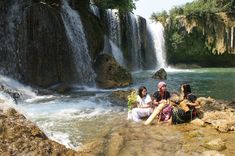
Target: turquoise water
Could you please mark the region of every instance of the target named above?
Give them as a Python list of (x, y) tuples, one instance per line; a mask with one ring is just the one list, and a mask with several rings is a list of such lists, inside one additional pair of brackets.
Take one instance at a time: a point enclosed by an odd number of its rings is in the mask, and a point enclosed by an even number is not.
[[(167, 80), (165, 81), (168, 85), (168, 91), (172, 92), (179, 91), (179, 85), (186, 82), (190, 84), (192, 89), (192, 92), (198, 96), (202, 96), (209, 97), (209, 96), (216, 99), (233, 100), (235, 100), (235, 68), (202, 68), (198, 69), (182, 70), (167, 69)], [(141, 71), (139, 72), (133, 73), (132, 72), (134, 81), (133, 86), (138, 88), (141, 85), (145, 85), (148, 89), (150, 95), (152, 93), (157, 89), (156, 86), (159, 81), (151, 78), (155, 71)]]
[[(43, 129), (49, 138), (75, 149), (79, 147), (93, 139), (105, 139), (107, 135), (115, 129), (123, 125), (124, 121), (126, 121), (127, 113), (127, 106), (120, 105), (109, 100), (108, 95), (115, 90), (103, 90), (95, 88), (91, 89), (80, 90), (76, 90), (72, 93), (67, 95), (62, 95), (36, 96), (32, 96), (32, 99), (25, 100), (18, 104), (21, 110), (42, 129)], [(203, 96), (207, 97), (209, 96), (216, 99), (235, 100), (235, 68), (202, 68), (204, 69), (183, 70), (167, 69), (168, 77), (166, 81), (169, 92), (174, 92), (179, 90), (179, 84), (186, 82), (192, 86), (192, 91), (198, 96)], [(151, 78), (155, 71), (141, 71), (139, 72), (132, 73), (133, 77), (133, 84), (126, 88), (120, 88), (116, 90), (126, 90), (130, 88), (137, 88), (142, 85), (145, 85), (148, 89), (149, 94), (153, 93), (157, 90), (156, 86), (159, 81)]]

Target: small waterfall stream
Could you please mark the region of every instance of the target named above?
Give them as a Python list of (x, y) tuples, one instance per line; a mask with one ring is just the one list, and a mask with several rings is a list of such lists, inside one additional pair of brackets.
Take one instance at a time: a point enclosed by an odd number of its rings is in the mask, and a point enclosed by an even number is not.
[(99, 9), (95, 4), (93, 0), (90, 0), (90, 5), (89, 3), (90, 10), (91, 12), (99, 18), (100, 18), (100, 13)]
[(125, 63), (123, 55), (123, 52), (119, 49), (115, 43), (110, 40), (109, 41), (109, 42), (111, 46), (112, 55), (113, 55), (115, 59), (120, 65), (125, 67)]
[(88, 47), (87, 42), (79, 14), (74, 10), (70, 7), (67, 1), (63, 1), (62, 12), (61, 10), (62, 17), (65, 27), (67, 36), (69, 40), (70, 44), (73, 54), (73, 60), (76, 66), (77, 73), (78, 79), (78, 83), (81, 85), (95, 86), (95, 73), (92, 68), (91, 59), (89, 55)]
[(143, 65), (141, 64), (143, 63), (141, 55), (141, 46), (140, 42), (141, 42), (140, 34), (139, 30), (138, 17), (137, 17), (134, 15), (130, 13), (128, 15), (128, 20), (130, 20), (131, 28), (131, 32), (130, 36), (132, 40), (131, 52), (132, 62), (132, 70), (138, 70), (142, 69)]
[(120, 21), (119, 17), (118, 13), (119, 14), (117, 10), (113, 9), (108, 9), (107, 12), (107, 19), (108, 31), (108, 35), (111, 40), (119, 47), (121, 47), (121, 36), (120, 31), (121, 33), (120, 26)]
[(234, 31), (234, 27), (232, 27), (231, 30), (231, 46), (232, 50), (234, 46), (233, 43), (234, 45), (233, 39), (234, 41), (234, 35), (233, 37)]

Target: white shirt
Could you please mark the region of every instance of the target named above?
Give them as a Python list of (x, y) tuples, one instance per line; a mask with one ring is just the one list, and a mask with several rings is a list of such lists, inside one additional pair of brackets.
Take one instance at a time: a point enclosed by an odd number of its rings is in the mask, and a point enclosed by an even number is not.
[(147, 94), (146, 96), (142, 98), (138, 95), (137, 97), (138, 107), (140, 107), (152, 101), (150, 96)]

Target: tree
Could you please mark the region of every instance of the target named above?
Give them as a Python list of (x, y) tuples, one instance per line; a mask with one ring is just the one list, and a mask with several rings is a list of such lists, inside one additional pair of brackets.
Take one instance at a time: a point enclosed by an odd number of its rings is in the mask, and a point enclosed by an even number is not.
[(117, 9), (121, 12), (132, 12), (134, 8), (135, 9), (136, 8), (135, 5), (134, 1), (138, 1), (136, 0), (132, 1), (134, 0), (94, 0), (95, 4), (99, 7), (103, 9)]

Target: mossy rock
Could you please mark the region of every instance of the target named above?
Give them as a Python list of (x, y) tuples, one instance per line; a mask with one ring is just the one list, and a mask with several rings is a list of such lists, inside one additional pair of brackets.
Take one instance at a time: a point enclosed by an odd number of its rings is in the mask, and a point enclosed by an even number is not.
[(130, 73), (116, 62), (116, 60), (111, 56), (107, 54), (102, 54), (98, 56), (94, 64), (94, 68), (96, 72), (97, 75), (96, 80), (97, 86), (103, 88), (109, 88), (122, 87), (130, 85), (132, 82), (132, 78)]

